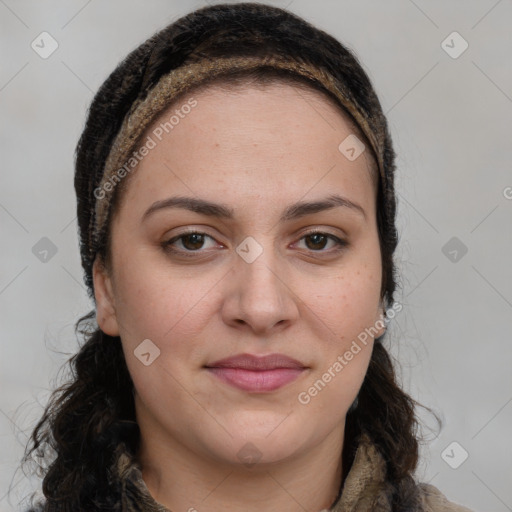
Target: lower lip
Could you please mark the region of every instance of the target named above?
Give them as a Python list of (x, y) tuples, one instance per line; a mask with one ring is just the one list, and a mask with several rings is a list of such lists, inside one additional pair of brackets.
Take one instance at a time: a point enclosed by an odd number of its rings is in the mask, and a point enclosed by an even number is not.
[(280, 368), (272, 370), (249, 370), (238, 368), (207, 368), (209, 371), (222, 380), (233, 386), (246, 391), (255, 392), (266, 392), (275, 390), (295, 380), (304, 370), (304, 368)]

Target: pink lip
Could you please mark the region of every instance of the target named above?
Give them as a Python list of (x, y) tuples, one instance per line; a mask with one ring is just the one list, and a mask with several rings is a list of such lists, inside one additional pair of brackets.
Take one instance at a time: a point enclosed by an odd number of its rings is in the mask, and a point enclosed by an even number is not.
[(242, 390), (254, 392), (263, 392), (275, 390), (296, 379), (306, 368), (303, 364), (296, 360), (280, 354), (272, 354), (265, 356), (257, 356), (250, 354), (239, 354), (239, 355), (217, 361), (211, 364), (206, 365), (207, 370), (222, 380)]

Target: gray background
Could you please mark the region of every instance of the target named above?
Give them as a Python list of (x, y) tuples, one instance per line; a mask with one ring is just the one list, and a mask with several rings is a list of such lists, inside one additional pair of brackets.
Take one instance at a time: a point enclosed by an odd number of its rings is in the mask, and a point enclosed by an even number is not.
[[(391, 352), (400, 360), (403, 385), (420, 402), (438, 412), (445, 422), (441, 432), (423, 430), (430, 442), (423, 448), (418, 478), (433, 483), (451, 499), (478, 511), (512, 511), (512, 371), (512, 269), (512, 199), (511, 144), (512, 122), (512, 2), (508, 0), (455, 1), (369, 0), (275, 1), (269, 3), (286, 7), (337, 37), (355, 51), (372, 79), (389, 120), (398, 157), (397, 183), (400, 243), (396, 258), (402, 275), (396, 299), (405, 305), (390, 327)], [(206, 5), (205, 1), (26, 1), (0, 0), (1, 67), (0, 71), (1, 165), (0, 214), (2, 245), (0, 277), (1, 352), (0, 357), (0, 511), (18, 510), (17, 502), (40, 482), (15, 471), (29, 432), (61, 375), (58, 368), (78, 349), (73, 327), (78, 317), (92, 309), (83, 284), (78, 248), (73, 181), (73, 154), (92, 96), (120, 59), (158, 29), (196, 7)], [(51, 56), (43, 60), (30, 46), (43, 30), (49, 32), (60, 46)], [(441, 43), (455, 30), (470, 44), (458, 58), (451, 58)], [(31, 250), (44, 236), (51, 240), (58, 250), (45, 264)], [(455, 465), (465, 449), (470, 456), (455, 470), (440, 455), (454, 441), (460, 444), (444, 458)], [(452, 52), (462, 49), (461, 40), (447, 39)], [(431, 428), (436, 423), (419, 410)], [(443, 250), (452, 236), (458, 239)]]

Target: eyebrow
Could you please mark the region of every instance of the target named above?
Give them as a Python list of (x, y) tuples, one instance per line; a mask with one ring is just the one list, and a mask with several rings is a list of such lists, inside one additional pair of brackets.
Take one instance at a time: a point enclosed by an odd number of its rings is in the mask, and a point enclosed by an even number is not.
[[(192, 197), (177, 196), (164, 199), (153, 203), (147, 211), (143, 214), (141, 222), (143, 222), (157, 211), (170, 208), (179, 208), (184, 209), (207, 216), (225, 219), (234, 219), (234, 211), (226, 205)], [(332, 209), (338, 207), (343, 207), (358, 213), (366, 220), (366, 212), (360, 205), (348, 199), (336, 194), (333, 194), (324, 199), (311, 202), (297, 202), (288, 206), (281, 215), (280, 222), (290, 221), (308, 215)]]

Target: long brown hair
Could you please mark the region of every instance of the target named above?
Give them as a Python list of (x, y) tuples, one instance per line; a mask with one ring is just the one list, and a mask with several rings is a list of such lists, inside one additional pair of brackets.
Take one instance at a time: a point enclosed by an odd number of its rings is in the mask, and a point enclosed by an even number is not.
[[(349, 91), (361, 110), (385, 133), (384, 144), (385, 183), (375, 176), (377, 191), (377, 220), (383, 271), (381, 294), (385, 307), (392, 307), (397, 278), (393, 255), (399, 239), (395, 225), (394, 153), (385, 118), (371, 82), (354, 55), (337, 40), (286, 10), (257, 3), (219, 4), (196, 10), (160, 31), (129, 54), (112, 73), (97, 92), (90, 107), (85, 127), (76, 149), (75, 185), (82, 260), (89, 293), (93, 299), (92, 261), (87, 258), (90, 211), (94, 206), (93, 189), (101, 174), (113, 141), (127, 112), (135, 100), (144, 97), (163, 75), (182, 64), (193, 49), (200, 45), (204, 55), (251, 55), (257, 52), (269, 55), (298, 55), (312, 65), (321, 66)], [(138, 444), (133, 395), (133, 383), (127, 368), (119, 338), (108, 336), (96, 326), (94, 310), (76, 321), (76, 333), (84, 336), (80, 349), (68, 362), (71, 373), (69, 381), (54, 391), (27, 444), (23, 461), (27, 463), (36, 456), (43, 478), (42, 489), (47, 501), (46, 507), (61, 505), (63, 510), (114, 510), (119, 490), (107, 470), (114, 460), (116, 447), (120, 439), (127, 439), (135, 452)], [(343, 453), (343, 466), (345, 473), (350, 467), (361, 433), (368, 433), (387, 463), (388, 479), (399, 488), (404, 480), (411, 479), (418, 462), (419, 425), (415, 413), (417, 402), (401, 389), (390, 357), (383, 344), (387, 333), (375, 342), (368, 370), (354, 406), (347, 412)], [(262, 67), (255, 72), (222, 76), (222, 82), (233, 86), (280, 81), (327, 92), (306, 79)], [(110, 254), (109, 234), (100, 245), (98, 257), (108, 263)]]

